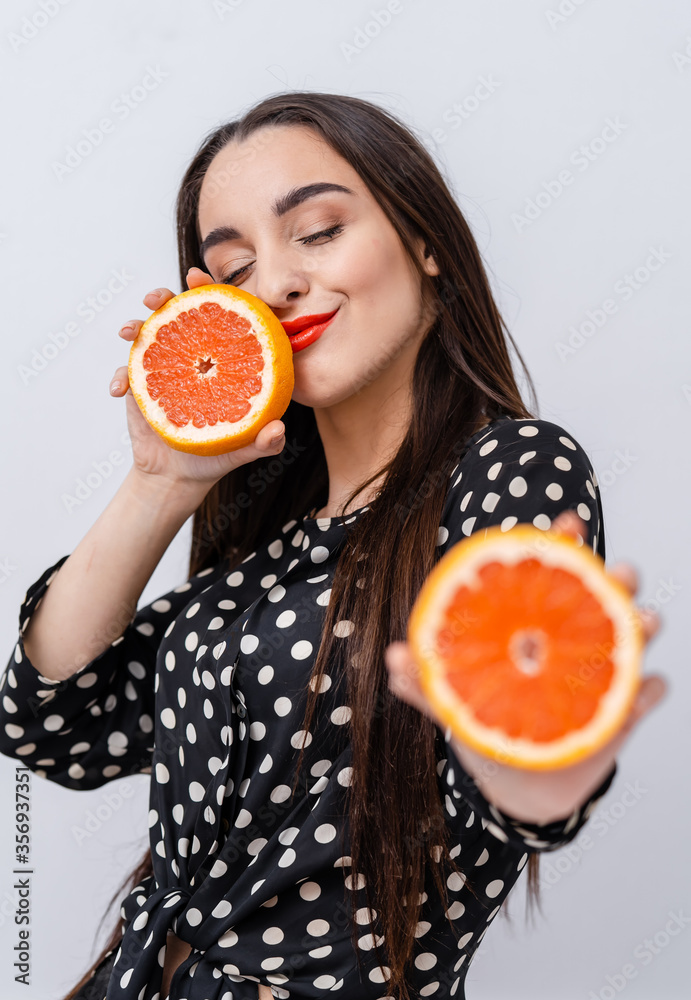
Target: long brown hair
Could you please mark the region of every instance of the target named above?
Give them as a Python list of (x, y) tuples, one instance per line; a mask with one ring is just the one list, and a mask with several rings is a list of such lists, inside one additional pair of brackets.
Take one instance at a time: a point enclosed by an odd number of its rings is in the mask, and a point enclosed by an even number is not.
[[(429, 865), (440, 895), (446, 902), (445, 867), (463, 872), (449, 855), (449, 837), (438, 790), (434, 723), (389, 692), (383, 651), (391, 642), (404, 639), (412, 604), (438, 556), (437, 539), (450, 474), (471, 434), (497, 415), (534, 419), (537, 407), (534, 385), (521, 355), (498, 310), (477, 244), (465, 219), (432, 157), (410, 129), (392, 114), (367, 101), (350, 96), (298, 91), (267, 97), (238, 119), (217, 127), (202, 141), (182, 180), (177, 201), (177, 235), (181, 289), (190, 266), (205, 267), (199, 252), (198, 208), (201, 185), (211, 160), (230, 140), (247, 140), (242, 149), (250, 157), (269, 126), (298, 125), (312, 129), (355, 169), (384, 210), (421, 278), (421, 293), (433, 306), (434, 320), (419, 349), (412, 375), (412, 418), (396, 455), (349, 494), (342, 511), (383, 474), (383, 484), (367, 516), (351, 523), (334, 575), (321, 641), (310, 680), (303, 729), (307, 730), (317, 708), (318, 676), (336, 662), (347, 677), (353, 769), (348, 805), (352, 871), (364, 873), (369, 906), (377, 912), (386, 950), (377, 956), (391, 970), (387, 992), (409, 1000), (406, 978), (414, 943), (424, 876)], [(292, 400), (282, 418), (286, 428), (286, 445), (280, 455), (260, 458), (227, 474), (211, 489), (193, 517), (190, 575), (229, 557), (235, 566), (284, 525), (328, 501), (328, 473), (313, 410)], [(516, 382), (507, 341), (511, 343), (525, 374), (535, 410), (526, 408)], [(538, 854), (529, 853), (527, 907), (540, 904)], [(413, 241), (422, 236), (441, 273), (429, 278), (418, 259)], [(120, 891), (153, 873), (149, 851)], [(122, 935), (119, 924), (95, 964), (65, 1000), (69, 1000)], [(355, 623), (347, 637), (333, 632), (337, 620)], [(373, 380), (388, 362), (384, 357), (369, 373)], [(233, 183), (231, 169), (215, 183)], [(243, 505), (234, 502), (243, 494), (251, 500)], [(304, 759), (301, 749), (294, 782)], [(358, 926), (352, 921), (354, 944)]]

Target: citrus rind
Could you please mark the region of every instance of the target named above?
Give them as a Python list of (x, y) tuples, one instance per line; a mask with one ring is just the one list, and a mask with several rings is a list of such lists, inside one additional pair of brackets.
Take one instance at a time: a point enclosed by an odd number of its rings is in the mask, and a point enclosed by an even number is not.
[[(623, 724), (631, 709), (639, 686), (644, 637), (638, 614), (624, 585), (606, 573), (603, 560), (586, 544), (579, 545), (570, 535), (553, 530), (543, 530), (527, 524), (518, 524), (505, 532), (497, 525), (476, 533), (455, 544), (435, 565), (424, 582), (409, 618), (408, 639), (413, 656), (420, 669), (420, 685), (437, 716), (461, 742), (503, 764), (532, 770), (550, 769), (571, 765), (595, 752), (612, 738)], [(459, 586), (474, 586), (479, 568), (489, 562), (514, 563), (530, 557), (574, 573), (600, 604), (613, 623), (614, 639), (611, 657), (615, 669), (612, 685), (602, 696), (595, 712), (587, 724), (555, 740), (543, 742), (511, 737), (499, 728), (486, 726), (471, 711), (448, 681), (446, 664), (439, 654), (435, 638), (443, 627), (444, 613)]]
[[(262, 427), (284, 414), (291, 400), (294, 384), (293, 353), (289, 338), (277, 317), (261, 299), (236, 287), (220, 284), (207, 284), (183, 292), (171, 298), (145, 320), (130, 349), (128, 371), (130, 388), (147, 422), (174, 450), (201, 455), (220, 455), (252, 444)], [(159, 329), (183, 313), (209, 302), (214, 302), (248, 320), (260, 346), (264, 362), (261, 391), (251, 399), (251, 408), (243, 418), (237, 421), (222, 421), (200, 428), (189, 422), (180, 428), (168, 418), (164, 409), (149, 395), (143, 361), (144, 352), (154, 342)]]

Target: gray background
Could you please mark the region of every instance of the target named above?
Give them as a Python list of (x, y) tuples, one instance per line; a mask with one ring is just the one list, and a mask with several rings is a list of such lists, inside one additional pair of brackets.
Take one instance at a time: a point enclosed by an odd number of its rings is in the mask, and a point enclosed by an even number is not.
[[(561, 423), (588, 451), (602, 487), (608, 561), (630, 560), (640, 572), (639, 602), (659, 607), (665, 625), (646, 657), (646, 670), (664, 673), (672, 689), (620, 752), (618, 777), (586, 828), (590, 839), (542, 857), (545, 918), (532, 927), (524, 921), (525, 877), (508, 902), (513, 925), (498, 917), (471, 966), (467, 989), (472, 1000), (612, 997), (621, 993), (622, 967), (629, 965), (626, 1000), (688, 997), (688, 923), (672, 938), (664, 931), (671, 911), (691, 918), (687, 763), (689, 756), (688, 585), (688, 438), (691, 421), (691, 365), (688, 311), (691, 11), (684, 0), (445, 0), (401, 0), (379, 33), (373, 13), (387, 4), (306, 0), (99, 1), (12, 0), (0, 12), (3, 156), (0, 219), (4, 335), (0, 390), (5, 428), (0, 586), (4, 656), (12, 654), (19, 604), (28, 586), (56, 559), (72, 550), (112, 497), (129, 466), (124, 403), (107, 393), (112, 371), (128, 357), (117, 331), (126, 319), (148, 316), (141, 297), (159, 284), (178, 289), (172, 211), (180, 177), (204, 133), (268, 94), (296, 87), (357, 95), (391, 108), (413, 126), (437, 158), (477, 236), (502, 310), (537, 383), (541, 417)], [(13, 803), (14, 761), (2, 756), (0, 770), (0, 980), (3, 997), (60, 998), (104, 940), (93, 937), (108, 898), (146, 846), (147, 778), (141, 775), (78, 794), (33, 777), (32, 986), (14, 984)], [(142, 596), (144, 604), (186, 578), (189, 522), (168, 550)], [(68, 151), (106, 116), (114, 127), (70, 173), (59, 169)], [(106, 288), (113, 269), (128, 272), (127, 285), (89, 321), (80, 305)], [(97, 463), (106, 472), (111, 451), (119, 453), (110, 475), (77, 505), (66, 500)], [(133, 93), (152, 68), (160, 82), (124, 117), (118, 95)], [(44, 348), (71, 321), (81, 331), (58, 351)], [(83, 840), (76, 833), (96, 809), (105, 819)], [(612, 142), (598, 142), (608, 118), (620, 124)], [(532, 223), (519, 219), (541, 191)], [(478, 100), (474, 93), (483, 76), (493, 92)], [(566, 169), (573, 180), (560, 191), (555, 179)], [(652, 247), (658, 250), (657, 270), (645, 269)], [(584, 144), (596, 158), (589, 162), (576, 152)]]

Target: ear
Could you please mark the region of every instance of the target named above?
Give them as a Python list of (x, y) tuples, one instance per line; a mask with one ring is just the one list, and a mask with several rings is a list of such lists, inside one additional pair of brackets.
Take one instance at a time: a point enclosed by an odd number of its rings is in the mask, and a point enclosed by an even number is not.
[(418, 259), (429, 276), (436, 276), (440, 274), (439, 268), (433, 255), (433, 250), (421, 237), (417, 242)]

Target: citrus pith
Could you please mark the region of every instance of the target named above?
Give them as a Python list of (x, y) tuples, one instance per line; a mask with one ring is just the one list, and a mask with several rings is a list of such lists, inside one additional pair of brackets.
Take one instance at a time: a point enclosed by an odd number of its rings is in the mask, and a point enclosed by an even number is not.
[(614, 736), (629, 714), (640, 682), (640, 665), (644, 641), (642, 625), (626, 587), (605, 571), (603, 558), (565, 533), (519, 524), (506, 532), (496, 525), (456, 543), (433, 568), (422, 587), (409, 618), (407, 637), (420, 672), (420, 684), (436, 714), (460, 741), (504, 764), (536, 770), (568, 766), (595, 752)]
[(293, 354), (290, 341), (278, 318), (261, 299), (235, 287), (222, 284), (207, 284), (177, 294), (147, 318), (131, 346), (128, 367), (130, 388), (146, 420), (173, 449), (200, 455), (218, 455), (250, 445), (263, 426), (283, 415), (291, 399), (294, 386)]

